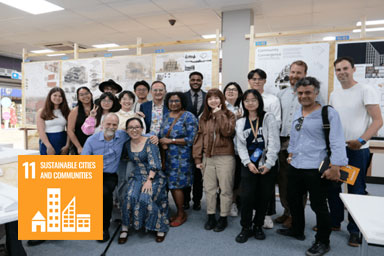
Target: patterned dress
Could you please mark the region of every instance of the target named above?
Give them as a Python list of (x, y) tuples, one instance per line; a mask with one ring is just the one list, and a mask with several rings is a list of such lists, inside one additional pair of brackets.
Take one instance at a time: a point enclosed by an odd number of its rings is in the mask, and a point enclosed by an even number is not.
[[(161, 164), (158, 146), (154, 145), (147, 139), (141, 152), (131, 152), (130, 141), (125, 145), (129, 160), (134, 163), (134, 168), (128, 181), (128, 187), (123, 206), (122, 208), (123, 224), (127, 226), (132, 226), (137, 230), (143, 227), (147, 230), (161, 232), (168, 232), (169, 228), (168, 211), (168, 197), (166, 189), (166, 179), (165, 175), (161, 170)], [(152, 183), (152, 194), (145, 193), (141, 193), (142, 187), (148, 178), (149, 173), (151, 170), (157, 172)]]
[[(194, 164), (192, 156), (192, 147), (195, 135), (196, 135), (198, 127), (198, 121), (192, 113), (185, 111), (176, 123), (168, 137), (172, 139), (184, 138), (187, 144), (183, 146), (174, 144), (169, 144), (166, 153), (166, 173), (168, 180), (168, 185), (169, 189), (178, 189), (192, 186), (193, 182), (193, 166)], [(167, 133), (175, 118), (170, 117), (168, 112), (164, 117), (163, 123), (160, 132), (160, 138), (164, 137)]]

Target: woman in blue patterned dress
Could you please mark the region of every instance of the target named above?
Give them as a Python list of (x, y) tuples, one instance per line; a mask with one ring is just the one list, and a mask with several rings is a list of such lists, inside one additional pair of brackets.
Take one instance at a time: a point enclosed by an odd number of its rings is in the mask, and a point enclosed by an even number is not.
[(158, 146), (151, 143), (148, 137), (142, 136), (143, 127), (143, 123), (138, 117), (134, 117), (127, 120), (126, 125), (127, 132), (131, 138), (126, 144), (125, 148), (129, 160), (133, 162), (135, 166), (128, 181), (128, 187), (124, 202), (122, 209), (122, 220), (123, 224), (118, 243), (122, 244), (126, 242), (128, 237), (128, 227), (131, 226), (135, 229), (138, 230), (144, 227), (147, 230), (157, 232), (156, 242), (162, 242), (165, 237), (165, 233), (169, 231), (168, 208), (168, 197), (166, 187), (166, 177), (164, 173), (161, 169), (161, 163), (159, 150)]
[[(160, 131), (160, 142), (161, 146), (166, 152), (166, 160), (165, 164), (168, 183), (168, 187), (171, 191), (174, 200), (177, 207), (177, 215), (171, 218), (170, 227), (176, 227), (181, 225), (186, 221), (187, 216), (183, 208), (184, 198), (183, 188), (192, 186), (193, 182), (193, 172), (192, 147), (195, 135), (197, 131), (198, 121), (192, 113), (185, 111), (187, 102), (185, 96), (182, 92), (172, 92), (167, 94), (164, 104), (167, 106), (170, 112), (165, 115), (163, 121)], [(176, 122), (170, 132), (169, 131), (172, 124), (176, 119)]]

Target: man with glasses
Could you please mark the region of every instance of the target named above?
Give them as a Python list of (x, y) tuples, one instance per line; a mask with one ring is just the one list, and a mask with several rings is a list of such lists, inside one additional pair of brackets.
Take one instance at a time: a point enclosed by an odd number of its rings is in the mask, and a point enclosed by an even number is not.
[(281, 235), (293, 237), (299, 240), (304, 240), (305, 216), (302, 198), (308, 191), (312, 210), (316, 213), (317, 227), (317, 232), (315, 236), (315, 243), (306, 251), (306, 255), (313, 256), (319, 256), (325, 254), (330, 250), (329, 241), (331, 230), (331, 220), (327, 204), (327, 192), (330, 185), (330, 180), (334, 181), (338, 181), (340, 177), (340, 166), (345, 166), (348, 162), (346, 155), (343, 128), (338, 113), (331, 107), (327, 108), (330, 127), (329, 137), (331, 154), (330, 159), (331, 166), (320, 175), (319, 168), (322, 161), (327, 155), (327, 147), (323, 129), (322, 106), (316, 100), (320, 90), (320, 84), (315, 77), (306, 77), (298, 81), (294, 87), (300, 106), (294, 115), (291, 130), (288, 151), (289, 154), (288, 161), (290, 165), (288, 171), (288, 193), (287, 197), (292, 219), (292, 224), (291, 228), (276, 230)]
[(142, 81), (137, 81), (134, 85), (134, 92), (137, 98), (137, 100), (134, 104), (133, 109), (135, 113), (139, 111), (140, 111), (140, 105), (143, 103), (148, 101), (147, 97), (149, 93), (150, 87), (148, 83), (144, 80), (140, 80)]
[[(204, 104), (206, 93), (201, 89), (203, 82), (203, 76), (199, 71), (195, 71), (189, 74), (189, 81), (190, 89), (185, 94), (187, 100), (187, 104), (186, 110), (192, 113), (198, 119), (204, 108)], [(203, 192), (202, 175), (201, 171), (195, 168), (195, 165), (193, 165), (194, 180), (193, 185), (193, 209), (197, 211), (201, 209), (201, 201)], [(191, 199), (191, 187), (184, 188), (184, 209), (190, 209), (189, 203)]]
[(159, 81), (154, 81), (151, 86), (151, 92), (153, 100), (145, 102), (140, 106), (140, 111), (145, 115), (144, 119), (146, 126), (146, 133), (149, 133), (158, 137), (163, 119), (164, 115), (169, 112), (168, 108), (164, 105), (164, 100), (166, 93), (166, 86), (163, 82)]
[(83, 148), (82, 155), (103, 155), (103, 240), (99, 240), (99, 242), (104, 242), (108, 241), (110, 237), (109, 232), (110, 220), (112, 215), (113, 201), (113, 193), (118, 181), (117, 171), (124, 143), (128, 140), (128, 134), (123, 130), (118, 130), (119, 119), (117, 115), (113, 113), (109, 113), (105, 117), (102, 123), (103, 131), (94, 134), (88, 138)]

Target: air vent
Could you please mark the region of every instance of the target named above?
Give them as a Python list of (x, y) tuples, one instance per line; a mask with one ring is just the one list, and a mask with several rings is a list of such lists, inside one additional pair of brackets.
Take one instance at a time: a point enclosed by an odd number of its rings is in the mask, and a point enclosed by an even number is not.
[[(69, 41), (65, 42), (48, 43), (44, 44), (43, 47), (56, 51), (61, 51), (74, 50), (74, 43)], [(79, 49), (87, 49), (87, 47), (79, 44), (79, 46), (78, 44)]]

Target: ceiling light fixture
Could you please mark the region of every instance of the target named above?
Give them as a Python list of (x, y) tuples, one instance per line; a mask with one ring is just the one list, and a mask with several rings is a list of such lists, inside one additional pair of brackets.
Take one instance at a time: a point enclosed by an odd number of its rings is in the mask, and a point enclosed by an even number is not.
[[(366, 23), (364, 24), (369, 25), (377, 25), (384, 24), (384, 20), (374, 20), (370, 21), (366, 21)], [(359, 20), (356, 24), (356, 26), (361, 26), (362, 24), (361, 20), (360, 22)]]
[(326, 36), (325, 38), (324, 36), (322, 40), (325, 41), (332, 41), (336, 39), (336, 37), (334, 36)]
[[(366, 28), (365, 31), (368, 32), (384, 31), (384, 27), (380, 27), (376, 28)], [(361, 31), (361, 29), (355, 29), (354, 28), (353, 33), (360, 33)]]
[(106, 48), (117, 47), (120, 45), (113, 43), (108, 43), (106, 44), (100, 44), (92, 45), (93, 47), (98, 48)]
[[(216, 34), (205, 34), (207, 35), (203, 35), (201, 36), (205, 39), (215, 39), (216, 38)], [(221, 37), (221, 33), (219, 36)]]
[(0, 3), (6, 4), (7, 5), (18, 9), (35, 15), (52, 12), (64, 10), (64, 8), (44, 0), (0, 0)]
[(36, 50), (30, 51), (33, 53), (51, 53), (55, 51), (49, 49), (45, 49), (43, 50)]
[(109, 49), (108, 51), (112, 52), (117, 51), (127, 51), (130, 49), (128, 48), (120, 48), (116, 49)]

